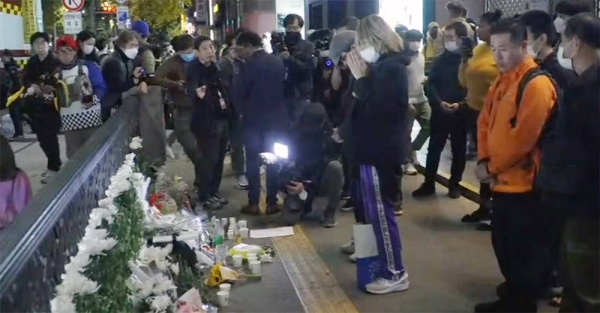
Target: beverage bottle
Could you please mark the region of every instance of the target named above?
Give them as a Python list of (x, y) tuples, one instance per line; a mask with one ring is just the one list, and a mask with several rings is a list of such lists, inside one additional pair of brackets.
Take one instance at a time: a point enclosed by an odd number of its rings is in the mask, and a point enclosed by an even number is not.
[(216, 220), (215, 223), (214, 231), (213, 236), (213, 243), (214, 247), (223, 244), (224, 240), (224, 230), (219, 220)]

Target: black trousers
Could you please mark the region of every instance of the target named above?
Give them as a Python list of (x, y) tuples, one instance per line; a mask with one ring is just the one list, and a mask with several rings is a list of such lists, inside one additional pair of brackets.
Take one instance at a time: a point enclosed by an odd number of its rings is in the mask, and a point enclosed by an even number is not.
[(425, 177), (425, 183), (434, 184), (439, 166), (441, 155), (448, 139), (450, 137), (452, 156), (450, 184), (458, 184), (462, 179), (462, 175), (465, 169), (466, 163), (467, 133), (467, 126), (464, 109), (460, 109), (456, 112), (451, 114), (446, 114), (442, 112), (434, 112), (430, 121), (431, 134), (426, 162)]
[(207, 201), (209, 197), (217, 194), (219, 190), (222, 178), (224, 160), (228, 142), (228, 126), (226, 120), (219, 120), (211, 122), (213, 123), (208, 131), (204, 132), (195, 132), (196, 139), (198, 147), (199, 161), (199, 169), (198, 174), (201, 176), (197, 179), (198, 189), (198, 201), (202, 202)]
[(62, 164), (60, 154), (60, 150), (58, 136), (61, 126), (61, 120), (60, 113), (56, 111), (37, 111), (32, 117), (32, 125), (37, 136), (38, 141), (42, 150), (47, 158), (47, 169), (55, 172), (59, 171)]
[(511, 194), (494, 192), (492, 206), (492, 243), (500, 270), (506, 281), (507, 287), (506, 300), (516, 305), (531, 305), (535, 304), (543, 285), (547, 273), (549, 254), (548, 234), (551, 230), (548, 226), (548, 218), (549, 212), (541, 205), (538, 195), (534, 193)]

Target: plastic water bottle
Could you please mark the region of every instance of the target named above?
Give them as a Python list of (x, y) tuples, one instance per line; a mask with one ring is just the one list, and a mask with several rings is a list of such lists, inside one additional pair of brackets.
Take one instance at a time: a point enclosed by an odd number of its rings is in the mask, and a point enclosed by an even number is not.
[(0, 123), (0, 134), (7, 138), (11, 138), (14, 136), (15, 132), (15, 128), (12, 119), (11, 119), (9, 114), (5, 114), (7, 115), (2, 116)]
[(215, 222), (213, 237), (213, 244), (215, 247), (219, 245), (222, 245), (224, 241), (224, 231), (223, 226), (222, 226), (220, 221), (217, 219)]

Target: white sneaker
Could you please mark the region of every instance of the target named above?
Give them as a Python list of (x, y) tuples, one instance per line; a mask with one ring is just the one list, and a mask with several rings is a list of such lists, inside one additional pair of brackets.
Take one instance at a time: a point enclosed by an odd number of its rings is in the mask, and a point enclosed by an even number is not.
[(242, 175), (237, 178), (237, 188), (240, 189), (247, 189), (249, 186), (249, 184), (246, 176), (244, 175)]
[(414, 165), (415, 164), (410, 163), (406, 165), (404, 169), (404, 174), (409, 175), (417, 175), (418, 172), (417, 171)]
[(355, 250), (354, 242), (353, 240), (346, 244), (341, 246), (340, 248), (343, 253), (351, 255), (352, 254), (354, 254)]
[(355, 263), (356, 263), (356, 256), (354, 252), (353, 254), (352, 254), (348, 257), (350, 261), (350, 262)]
[(166, 148), (166, 153), (167, 157), (171, 159), (175, 159), (175, 155), (171, 147), (167, 145)]
[(57, 174), (59, 172), (50, 171), (50, 170), (46, 172), (41, 181), (42, 184), (46, 184), (51, 180), (53, 176)]
[(386, 294), (394, 292), (400, 292), (409, 289), (409, 285), (408, 274), (405, 272), (399, 280), (390, 280), (382, 278), (378, 278), (373, 282), (365, 286), (367, 291), (368, 292), (374, 294), (380, 294), (378, 295)]

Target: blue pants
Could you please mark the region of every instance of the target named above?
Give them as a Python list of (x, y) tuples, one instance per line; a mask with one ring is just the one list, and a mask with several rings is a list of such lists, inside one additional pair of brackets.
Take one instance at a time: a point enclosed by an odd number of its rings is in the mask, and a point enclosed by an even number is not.
[(364, 211), (366, 222), (373, 226), (378, 248), (382, 271), (379, 276), (391, 280), (399, 280), (402, 276), (405, 270), (402, 262), (401, 251), (402, 247), (400, 237), (399, 229), (394, 212), (394, 201), (397, 197), (397, 191), (395, 173), (394, 167), (386, 168), (376, 168), (375, 166), (362, 164), (359, 168), (359, 173), (358, 180), (353, 185), (357, 202), (363, 208), (354, 208)]
[[(259, 202), (261, 189), (260, 174), (260, 168), (262, 160), (259, 154), (265, 152), (273, 152), (273, 147), (275, 142), (282, 141), (284, 137), (281, 132), (274, 131), (256, 128), (244, 128), (243, 134), (246, 154), (246, 174), (249, 185), (249, 190), (248, 194), (249, 200), (249, 204), (258, 206)], [(266, 165), (266, 173), (267, 205), (277, 205), (277, 184), (278, 166), (274, 165)]]

